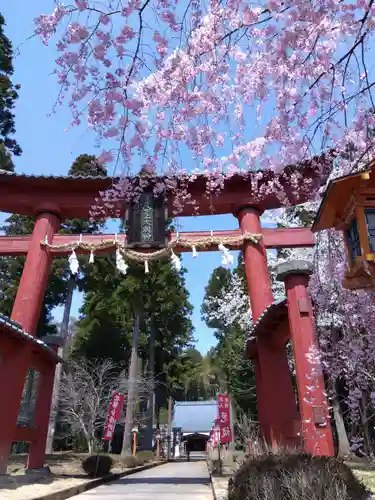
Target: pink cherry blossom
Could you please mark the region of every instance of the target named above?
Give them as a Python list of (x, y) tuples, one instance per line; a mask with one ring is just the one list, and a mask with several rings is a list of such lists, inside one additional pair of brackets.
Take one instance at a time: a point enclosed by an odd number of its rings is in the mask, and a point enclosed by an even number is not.
[(88, 7), (88, 1), (86, 0), (75, 0), (75, 3), (78, 9), (82, 11), (86, 10)]
[(67, 43), (73, 44), (77, 44), (86, 39), (89, 33), (86, 27), (81, 25), (78, 23), (73, 23), (68, 26), (67, 31)]
[[(177, 174), (185, 169), (183, 157), (192, 157), (200, 172), (207, 174), (207, 193), (212, 192), (212, 184), (219, 191), (236, 168), (253, 181), (259, 169), (281, 175), (285, 166), (299, 163), (318, 153), (332, 150), (341, 157), (340, 174), (362, 167), (374, 154), (375, 135), (367, 132), (374, 124), (374, 100), (372, 94), (375, 84), (371, 63), (375, 55), (375, 3), (365, 0), (317, 0), (307, 3), (303, 0), (289, 1), (268, 0), (263, 7), (250, 5), (244, 0), (209, 1), (205, 9), (196, 1), (131, 0), (119, 10), (110, 0), (98, 4), (92, 0), (76, 0), (73, 5), (58, 3), (51, 15), (41, 15), (35, 20), (37, 33), (45, 44), (55, 35), (59, 54), (56, 75), (68, 103), (72, 113), (72, 126), (87, 120), (106, 150), (118, 150), (116, 167), (120, 176), (138, 173), (131, 167), (140, 163), (131, 161), (135, 154), (146, 164), (151, 156), (157, 173), (165, 172), (165, 155), (168, 150), (168, 166)], [(264, 177), (258, 199), (275, 192), (281, 203), (288, 203), (289, 195), (280, 181)], [(308, 192), (314, 197), (318, 185), (302, 175), (293, 174), (293, 193)], [(108, 89), (124, 97), (108, 102)], [(328, 169), (317, 165), (323, 182)], [(117, 196), (128, 196), (116, 189)], [(180, 200), (187, 197), (181, 191)], [(350, 162), (347, 153), (349, 148), (351, 152)]]

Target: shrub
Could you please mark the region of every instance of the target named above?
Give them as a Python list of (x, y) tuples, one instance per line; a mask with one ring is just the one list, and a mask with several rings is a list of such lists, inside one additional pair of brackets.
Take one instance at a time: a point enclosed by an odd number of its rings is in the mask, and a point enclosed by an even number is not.
[(340, 460), (330, 457), (315, 457), (302, 453), (275, 455), (271, 454), (261, 457), (251, 458), (244, 462), (228, 483), (228, 500), (365, 500), (369, 499), (369, 493), (361, 482), (356, 478), (351, 470)]
[(122, 459), (122, 463), (124, 468), (134, 468), (138, 466), (143, 465), (144, 461), (137, 456), (129, 456)]
[(129, 456), (122, 459), (122, 463), (124, 468), (132, 468), (143, 465), (146, 463), (153, 461), (155, 457), (154, 453), (151, 451), (141, 451), (135, 456)]
[(140, 451), (137, 455), (137, 456), (139, 459), (144, 461), (143, 463), (151, 462), (155, 460), (155, 454), (150, 450), (146, 450), (144, 451)]
[(109, 474), (113, 466), (113, 461), (111, 457), (107, 455), (91, 455), (84, 460), (82, 464), (82, 468), (86, 474), (93, 478), (98, 477), (102, 477)]

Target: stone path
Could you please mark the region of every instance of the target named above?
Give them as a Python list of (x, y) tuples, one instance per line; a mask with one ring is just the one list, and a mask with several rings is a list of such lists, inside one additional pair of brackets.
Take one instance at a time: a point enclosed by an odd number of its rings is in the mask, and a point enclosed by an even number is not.
[(126, 477), (111, 483), (107, 484), (70, 498), (76, 500), (187, 500), (213, 500), (213, 495), (206, 463), (205, 461), (194, 461), (190, 462), (173, 462)]

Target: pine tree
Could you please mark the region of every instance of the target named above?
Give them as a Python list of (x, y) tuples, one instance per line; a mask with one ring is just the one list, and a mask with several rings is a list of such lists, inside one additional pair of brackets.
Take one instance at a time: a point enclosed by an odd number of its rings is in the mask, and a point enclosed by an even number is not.
[[(150, 262), (150, 272), (146, 275), (142, 265), (131, 262), (125, 277), (117, 271), (113, 257), (109, 256), (104, 258), (96, 258), (92, 272), (88, 275), (85, 287), (88, 291), (85, 297), (75, 340), (72, 349), (73, 355), (99, 358), (103, 356), (101, 342), (105, 342), (105, 332), (109, 331), (113, 333), (111, 352), (106, 349), (106, 356), (118, 361), (120, 344), (129, 345), (134, 319), (139, 310), (146, 319), (141, 325), (140, 357), (148, 362), (148, 343), (151, 327), (155, 329), (155, 373), (161, 373), (171, 357), (176, 357), (192, 339), (192, 325), (190, 317), (192, 309), (185, 283), (183, 270), (178, 275), (167, 260)], [(126, 359), (126, 352), (121, 354), (122, 359)]]
[(20, 156), (22, 151), (16, 140), (12, 137), (15, 132), (15, 124), (13, 111), (15, 106), (15, 102), (18, 96), (19, 85), (14, 85), (10, 78), (14, 72), (12, 60), (13, 58), (13, 51), (11, 42), (6, 36), (4, 32), (5, 22), (4, 18), (0, 13), (0, 168), (9, 171), (14, 171), (14, 165), (12, 159), (12, 155)]
[(107, 256), (103, 258), (96, 258), (90, 273), (86, 277), (84, 289), (87, 290), (81, 310), (81, 317), (77, 325), (77, 330), (71, 348), (71, 353), (74, 358), (83, 357), (90, 359), (109, 359), (127, 365), (129, 358), (132, 319), (126, 316), (127, 306), (124, 307), (124, 316), (118, 318), (118, 313), (122, 306), (117, 303), (116, 291), (123, 278), (116, 270), (114, 259)]

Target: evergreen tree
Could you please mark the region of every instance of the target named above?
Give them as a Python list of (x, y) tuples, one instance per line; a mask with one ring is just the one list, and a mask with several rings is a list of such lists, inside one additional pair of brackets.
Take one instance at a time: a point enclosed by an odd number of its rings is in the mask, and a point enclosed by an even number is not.
[(15, 126), (13, 110), (15, 106), (15, 102), (18, 96), (19, 85), (14, 85), (10, 78), (14, 72), (12, 63), (13, 55), (12, 45), (10, 41), (6, 36), (4, 32), (5, 22), (4, 18), (0, 13), (0, 168), (9, 171), (13, 171), (14, 167), (12, 159), (12, 154), (18, 156), (22, 151), (16, 140), (12, 137), (15, 132)]
[[(156, 332), (156, 356), (157, 361), (156, 372), (162, 371), (162, 358), (166, 359), (172, 354), (174, 349), (181, 350), (191, 342), (193, 329), (190, 317), (192, 309), (185, 283), (183, 270), (178, 275), (167, 260), (150, 262), (150, 272), (145, 274), (143, 266), (129, 261), (129, 267), (125, 277), (117, 271), (113, 257), (96, 258), (92, 272), (87, 277), (87, 282), (86, 286), (89, 291), (85, 297), (73, 350), (77, 355), (98, 358), (102, 357), (101, 347), (97, 350), (93, 349), (96, 335), (100, 336), (100, 330), (103, 336), (108, 324), (116, 325), (116, 330), (119, 336), (131, 335), (135, 315), (141, 313), (146, 319), (141, 326), (141, 358), (147, 360), (148, 350), (148, 340), (151, 324)], [(115, 359), (118, 355), (114, 346), (113, 353), (109, 357)], [(101, 316), (101, 309), (108, 311)]]
[(225, 379), (217, 363), (215, 350), (211, 350), (207, 355), (202, 355), (195, 347), (190, 347), (184, 351), (183, 356), (178, 360), (179, 366), (177, 366), (175, 384), (173, 394), (174, 399), (178, 400), (193, 401), (215, 399), (218, 392), (226, 387), (223, 383)]
[(94, 177), (107, 177), (107, 169), (103, 165), (94, 155), (80, 154), (73, 163), (69, 171), (69, 176)]
[[(92, 273), (88, 274), (86, 286), (89, 291), (85, 297), (72, 350), (73, 357), (83, 356), (92, 359), (109, 358), (128, 367), (134, 319), (136, 315), (141, 314), (139, 353), (145, 375), (149, 374), (155, 380), (156, 412), (158, 416), (161, 408), (165, 407), (168, 396), (175, 387), (182, 384), (183, 375), (181, 370), (188, 369), (187, 363), (181, 363), (185, 349), (192, 341), (193, 329), (191, 319), (192, 306), (189, 302), (189, 295), (185, 285), (184, 268), (178, 274), (172, 267), (169, 261), (165, 260), (150, 262), (150, 273), (145, 274), (143, 265), (128, 261), (129, 267), (125, 277), (117, 271), (113, 257), (108, 257), (95, 259)], [(152, 341), (154, 349), (149, 349)], [(149, 352), (153, 352), (152, 359)]]
[(116, 270), (114, 259), (109, 256), (101, 258), (96, 258), (91, 271), (86, 277), (84, 288), (86, 292), (83, 304), (81, 308), (81, 317), (77, 324), (77, 330), (71, 348), (71, 353), (74, 358), (84, 357), (88, 359), (111, 359), (116, 362), (128, 362), (130, 353), (129, 351), (131, 338), (132, 319), (126, 316), (127, 309), (125, 304), (124, 311), (125, 315), (119, 318), (118, 313), (121, 307), (115, 294), (123, 278)]

